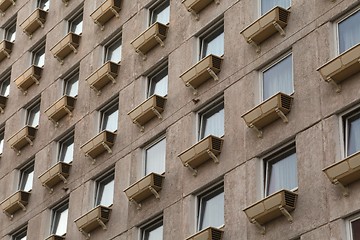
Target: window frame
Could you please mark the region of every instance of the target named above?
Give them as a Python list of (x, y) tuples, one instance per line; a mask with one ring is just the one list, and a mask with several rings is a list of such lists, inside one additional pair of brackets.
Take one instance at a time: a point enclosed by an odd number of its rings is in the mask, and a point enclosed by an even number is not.
[[(168, 77), (167, 82), (167, 92), (165, 96), (163, 97), (167, 97), (168, 93), (169, 79), (169, 71), (168, 62), (165, 62), (152, 71), (147, 77), (147, 81), (146, 96), (146, 100), (155, 94), (150, 95), (150, 93), (152, 85), (152, 80), (161, 75), (166, 71), (166, 76)], [(165, 78), (164, 77), (162, 78), (155, 83), (158, 83), (161, 79)]]
[(147, 153), (148, 149), (152, 148), (154, 146), (160, 142), (164, 140), (165, 140), (165, 158), (163, 163), (164, 169), (165, 171), (162, 173), (157, 173), (162, 175), (165, 174), (166, 170), (166, 145), (166, 135), (161, 135), (161, 136), (157, 138), (149, 144), (144, 147), (143, 150), (142, 172), (142, 176), (146, 176), (147, 157)]
[[(84, 28), (83, 26), (84, 20), (84, 15), (83, 8), (81, 8), (75, 12), (71, 15), (67, 21), (67, 33), (71, 33), (76, 34), (81, 36), (83, 32)], [(81, 33), (79, 33), (79, 34), (72, 31), (73, 23), (80, 18), (80, 16), (82, 20), (81, 22), (82, 26), (81, 29)]]
[[(167, 4), (168, 4), (169, 10), (169, 20), (167, 24), (165, 25), (169, 25), (170, 23), (170, 18), (171, 14), (170, 9), (170, 0), (158, 0), (150, 6), (148, 8), (148, 27), (157, 22), (159, 21), (155, 21), (153, 22), (154, 15), (154, 11), (158, 10), (158, 9), (163, 7)], [(164, 7), (163, 11), (165, 9)]]
[(44, 0), (38, 0), (37, 1), (37, 6), (36, 7), (45, 11), (49, 11), (50, 7), (50, 3), (51, 1), (49, 0), (45, 0), (48, 4), (49, 5), (48, 8), (49, 9), (45, 9), (41, 7), (41, 5)]
[[(69, 214), (69, 202), (68, 199), (64, 201), (51, 209), (51, 219), (50, 230), (50, 234), (58, 235), (56, 233), (56, 232), (59, 226), (59, 222), (56, 223), (55, 225), (57, 216), (60, 216), (58, 215), (59, 213), (61, 217), (61, 213), (63, 213), (67, 209)], [(68, 221), (69, 215), (68, 213), (67, 215), (67, 224), (68, 226)], [(66, 233), (60, 236), (65, 236), (67, 232), (67, 225), (66, 228)], [(56, 229), (55, 227), (56, 225)], [(60, 221), (60, 218), (59, 219)]]
[(27, 223), (26, 225), (21, 227), (13, 233), (11, 235), (11, 240), (21, 240), (25, 237), (27, 237), (27, 228), (28, 230)]
[[(17, 28), (16, 23), (17, 25), (17, 16), (15, 16), (7, 22), (3, 28), (4, 29), (4, 33), (3, 36), (4, 40), (6, 40), (13, 43), (16, 41), (16, 36)], [(9, 30), (12, 29), (13, 27), (15, 31), (12, 33), (15, 34), (14, 40), (12, 41), (8, 39)]]
[(24, 180), (24, 176), (25, 174), (29, 175), (30, 170), (32, 170), (33, 176), (33, 178), (31, 184), (31, 189), (28, 191), (26, 192), (31, 192), (34, 186), (35, 167), (35, 161), (32, 159), (29, 163), (20, 168), (19, 170), (20, 176), (19, 174), (18, 190), (23, 191), (25, 191), (25, 189), (24, 189), (28, 180), (27, 179), (25, 183)]
[[(30, 126), (36, 128), (38, 128), (40, 123), (41, 107), (40, 109), (41, 105), (40, 107), (41, 103), (41, 101), (42, 100), (38, 99), (36, 100), (30, 105), (25, 108), (26, 112), (25, 123), (26, 126)], [(37, 125), (35, 126), (29, 124), (29, 117), (31, 112), (36, 108), (39, 107), (39, 120)]]
[[(43, 42), (42, 42), (36, 45), (41, 45), (39, 46), (38, 46), (34, 49), (31, 51), (31, 65), (38, 66), (36, 67), (44, 68), (45, 64), (45, 60), (46, 50), (45, 45), (46, 45), (45, 41)], [(37, 64), (35, 64), (35, 59), (38, 57), (39, 57), (40, 60), (42, 58), (38, 56), (41, 56), (43, 55), (38, 55), (42, 50), (43, 52), (44, 60), (44, 64), (41, 66)]]
[[(272, 8), (267, 11), (267, 12), (263, 13), (262, 12), (262, 0), (258, 0), (258, 7), (259, 5), (258, 10), (258, 12), (259, 18), (264, 15), (271, 10)], [(290, 5), (287, 9), (287, 10), (291, 9), (293, 2), (293, 0), (290, 0)]]
[[(0, 80), (0, 93), (1, 93), (0, 95), (3, 96), (8, 97), (10, 95), (11, 79), (11, 70), (7, 71), (3, 74), (3, 76)], [(9, 93), (8, 95), (4, 95), (2, 94), (5, 81), (6, 82), (8, 82)]]
[(340, 138), (340, 146), (341, 159), (337, 160), (339, 161), (345, 158), (351, 156), (349, 155), (348, 154), (348, 143), (347, 139), (348, 135), (348, 128), (347, 119), (348, 119), (355, 116), (360, 114), (360, 105), (357, 105), (349, 109), (338, 115), (339, 116)]
[[(146, 223), (141, 226), (140, 225), (140, 230), (139, 239), (142, 240), (148, 240), (148, 239), (144, 237), (146, 237), (146, 233), (154, 230), (161, 226), (164, 226), (163, 215), (159, 215), (161, 216), (155, 217), (155, 218), (151, 220), (146, 222)], [(164, 230), (163, 232), (162, 239), (164, 239)]]
[(107, 59), (109, 55), (109, 48), (113, 46), (119, 41), (120, 43), (120, 61), (116, 62), (115, 63), (119, 64), (122, 60), (122, 53), (123, 41), (122, 34), (120, 33), (115, 36), (110, 40), (103, 45), (103, 63), (105, 63), (112, 60), (107, 60)]
[(115, 189), (115, 169), (111, 169), (111, 170), (106, 172), (96, 179), (94, 180), (95, 184), (95, 189), (94, 204), (94, 208), (102, 204), (98, 203), (99, 201), (101, 186), (102, 185), (104, 186), (112, 181), (114, 181), (113, 195), (112, 204), (109, 206), (107, 207), (111, 207), (114, 203)]
[(360, 213), (358, 213), (356, 214), (351, 216), (345, 220), (346, 222), (346, 227), (347, 239), (351, 240), (355, 240), (353, 239), (352, 226), (352, 222), (359, 221), (360, 221)]
[[(3, 125), (4, 126), (0, 126), (0, 142), (1, 143), (1, 140), (2, 142), (2, 148), (0, 150), (0, 159), (4, 151), (5, 139), (5, 126)], [(1, 146), (1, 144), (0, 145), (1, 148)]]
[[(198, 37), (198, 53), (197, 60), (199, 61), (203, 59), (209, 55), (204, 55), (204, 45), (205, 40), (219, 35), (219, 34), (216, 33), (221, 33), (221, 29), (224, 36), (224, 43), (223, 41), (224, 48), (224, 52), (225, 50), (225, 38), (224, 19), (222, 18), (223, 19), (219, 20), (215, 23), (210, 26), (206, 27), (206, 28)], [(222, 55), (218, 57), (223, 57), (225, 52)]]
[(79, 68), (78, 67), (72, 71), (63, 78), (63, 91), (62, 95), (65, 96), (70, 96), (67, 92), (67, 87), (69, 82), (75, 78), (77, 78), (77, 93), (74, 97), (74, 98), (78, 98), (77, 97), (79, 93), (79, 90), (80, 74)]
[[(56, 156), (57, 162), (64, 162), (64, 159), (62, 159), (62, 151), (64, 144), (71, 140), (72, 138), (73, 149), (73, 153), (72, 160), (67, 164), (71, 164), (72, 163), (74, 159), (75, 143), (75, 132), (76, 131), (72, 130), (57, 141), (57, 158)], [(68, 144), (67, 149), (69, 146)]]
[[(117, 128), (114, 132), (116, 133), (118, 129), (119, 125), (119, 100), (117, 96), (116, 98), (107, 103), (107, 104), (100, 109), (98, 110), (99, 114), (99, 130), (97, 131), (101, 132), (106, 130), (106, 128), (103, 128), (103, 127), (105, 116), (106, 113), (116, 108), (117, 108), (118, 114), (117, 124)], [(108, 131), (110, 131), (109, 129)]]

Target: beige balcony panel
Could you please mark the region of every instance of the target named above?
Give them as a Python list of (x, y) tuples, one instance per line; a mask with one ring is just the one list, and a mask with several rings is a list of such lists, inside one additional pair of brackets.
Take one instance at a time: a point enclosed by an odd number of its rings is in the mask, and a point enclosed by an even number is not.
[(28, 203), (30, 195), (30, 192), (22, 191), (18, 191), (6, 199), (0, 204), (5, 214), (12, 219), (15, 213), (20, 210), (26, 211), (26, 207), (25, 207)]
[(10, 54), (11, 54), (14, 43), (6, 40), (2, 40), (0, 43), (0, 62), (6, 58), (10, 58)]
[(32, 65), (21, 75), (14, 80), (16, 81), (14, 81), (17, 87), (25, 94), (27, 94), (27, 90), (34, 84), (39, 85), (39, 81), (41, 77), (43, 69), (42, 67), (37, 67), (39, 66)]
[(63, 236), (53, 235), (55, 234), (51, 235), (44, 240), (64, 240), (65, 238), (65, 236)]
[(195, 89), (201, 85), (203, 83), (211, 78), (213, 78), (217, 82), (218, 78), (217, 74), (220, 72), (221, 68), (222, 58), (214, 55), (209, 55), (193, 66), (181, 75), (180, 77), (184, 82), (187, 87), (191, 87), (194, 91), (194, 94), (198, 93)]
[(9, 97), (4, 96), (0, 96), (0, 113), (4, 113), (4, 109), (5, 109), (8, 98)]
[(82, 146), (81, 147), (82, 151), (86, 154), (85, 155), (95, 160), (97, 156), (107, 151), (108, 153), (112, 153), (111, 149), (114, 144), (115, 139), (116, 135), (115, 133), (105, 130), (104, 130), (90, 140)]
[(121, 0), (107, 0), (101, 4), (91, 15), (91, 17), (97, 25), (99, 25), (103, 31), (105, 23), (115, 16), (118, 18), (120, 17), (119, 13), (121, 8)]
[(265, 228), (263, 225), (283, 215), (287, 218), (290, 223), (293, 219), (289, 212), (295, 210), (298, 194), (291, 191), (285, 190), (283, 189), (255, 203), (248, 207), (243, 210), (247, 216), (250, 222), (256, 225), (261, 230), (262, 234), (265, 234)]
[(148, 122), (155, 117), (162, 119), (161, 113), (164, 111), (164, 106), (167, 98), (156, 95), (153, 95), (128, 113), (134, 124), (135, 124), (139, 127), (141, 131), (144, 131), (144, 125)]
[(45, 113), (48, 117), (55, 125), (56, 126), (58, 126), (58, 122), (64, 117), (68, 114), (71, 118), (72, 116), (72, 112), (74, 108), (75, 104), (76, 98), (69, 96), (65, 95), (58, 100), (47, 109), (46, 108)]
[(258, 137), (262, 137), (262, 133), (261, 129), (264, 127), (281, 118), (285, 123), (289, 122), (286, 116), (290, 111), (292, 106), (293, 99), (294, 98), (290, 96), (283, 93), (277, 93), (277, 94), (268, 99), (243, 115), (242, 116), (247, 126), (255, 130), (258, 135)]
[(140, 54), (143, 58), (145, 61), (146, 57), (146, 54), (153, 48), (158, 44), (163, 47), (164, 45), (164, 41), (166, 37), (168, 29), (168, 26), (157, 22), (153, 24), (149, 27), (149, 28), (139, 35), (136, 39), (131, 42), (132, 46), (135, 48), (136, 52)]
[(66, 184), (67, 182), (66, 178), (67, 179), (69, 175), (71, 164), (70, 164), (63, 162), (58, 162), (53, 166), (45, 172), (38, 177), (40, 180), (43, 186), (46, 187), (52, 194), (53, 190), (54, 186), (55, 186), (62, 181)]
[(260, 52), (260, 44), (269, 38), (276, 33), (279, 32), (281, 36), (285, 36), (285, 32), (284, 29), (287, 25), (290, 12), (287, 10), (280, 7), (275, 7), (253, 23), (244, 29), (241, 33), (247, 42), (255, 47), (257, 52)]
[(76, 225), (81, 233), (85, 235), (88, 238), (86, 239), (90, 238), (90, 233), (96, 229), (100, 227), (104, 230), (108, 229), (107, 228), (105, 224), (109, 221), (110, 213), (111, 213), (111, 209), (107, 207), (99, 205), (85, 214), (79, 218), (75, 220)]
[(20, 150), (26, 146), (29, 145), (33, 146), (33, 141), (35, 138), (35, 136), (37, 129), (33, 127), (29, 126), (25, 126), (20, 130), (8, 139), (8, 143), (13, 150), (17, 152), (17, 155), (20, 155), (21, 151)]
[(43, 10), (39, 8), (37, 8), (24, 22), (20, 24), (20, 25), (23, 30), (29, 37), (31, 39), (34, 32), (39, 28), (44, 28), (44, 25), (46, 21), (46, 17), (48, 12)]
[(218, 5), (220, 2), (220, 0), (183, 0), (182, 2), (188, 11), (192, 13), (196, 18), (198, 21), (199, 17), (199, 12), (205, 8), (210, 4), (213, 2), (214, 2)]
[(146, 199), (153, 195), (158, 199), (160, 198), (159, 192), (162, 188), (163, 179), (166, 178), (162, 175), (160, 175), (155, 173), (151, 173), (149, 174), (133, 184), (126, 189), (124, 191), (129, 200), (130, 201), (134, 203), (140, 208), (141, 206), (141, 202)]
[(360, 44), (357, 45), (351, 48), (337, 57), (333, 59), (319, 68), (317, 69), (325, 81), (333, 84), (336, 88), (336, 93), (341, 91), (340, 83), (350, 77), (360, 72)]
[(209, 160), (213, 160), (216, 163), (220, 162), (217, 157), (221, 152), (224, 139), (211, 135), (210, 135), (197, 143), (188, 149), (178, 155), (179, 158), (184, 166), (189, 168), (193, 173), (194, 176), (196, 176), (197, 172), (196, 168), (200, 165)]
[(11, 5), (15, 5), (15, 0), (0, 0), (0, 11), (2, 16), (6, 15), (5, 14), (5, 12)]
[(120, 66), (119, 64), (109, 61), (105, 63), (102, 66), (89, 76), (86, 80), (92, 89), (99, 95), (101, 94), (101, 89), (111, 82), (111, 83), (115, 84), (116, 82), (116, 77), (117, 77)]
[(77, 49), (80, 43), (80, 40), (81, 36), (74, 33), (70, 32), (51, 49), (50, 50), (54, 56), (56, 58), (57, 58), (60, 63), (63, 64), (63, 60), (72, 52), (77, 53)]
[(190, 237), (189, 237), (185, 240), (222, 240), (223, 238), (223, 230), (213, 227), (209, 227), (204, 229)]

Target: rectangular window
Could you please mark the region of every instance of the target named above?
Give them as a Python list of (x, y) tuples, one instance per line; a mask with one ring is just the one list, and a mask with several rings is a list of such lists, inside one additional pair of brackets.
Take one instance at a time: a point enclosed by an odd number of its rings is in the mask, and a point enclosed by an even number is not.
[(4, 146), (4, 138), (5, 128), (3, 127), (1, 128), (0, 129), (0, 156), (2, 155)]
[(344, 130), (345, 144), (345, 155), (346, 157), (351, 155), (359, 151), (360, 151), (360, 112), (358, 109), (356, 112), (352, 112), (348, 114), (343, 117)]
[(294, 92), (293, 76), (292, 59), (292, 54), (288, 54), (277, 62), (269, 66), (264, 70), (262, 72), (262, 91), (263, 101), (264, 101), (279, 92), (281, 92), (289, 95)]
[(58, 144), (59, 144), (58, 161), (61, 162), (70, 163), (73, 161), (74, 143), (74, 135), (72, 132), (71, 134), (65, 137), (64, 139), (60, 140)]
[(116, 103), (111, 103), (111, 105), (100, 111), (101, 115), (100, 131), (106, 130), (114, 132), (117, 130), (118, 124), (118, 106), (119, 108), (117, 101), (118, 101), (116, 98)]
[(220, 100), (222, 101), (218, 101), (213, 104), (209, 107), (198, 113), (199, 120), (198, 135), (198, 140), (200, 140), (210, 135), (213, 135), (218, 137), (222, 137), (224, 134), (224, 103), (222, 99)]
[(288, 9), (291, 5), (291, 0), (261, 0), (261, 15), (263, 15), (273, 8), (277, 6), (279, 6), (283, 8)]
[(350, 234), (350, 240), (359, 240), (360, 238), (360, 218), (358, 215), (357, 217), (350, 220), (349, 222), (350, 232), (349, 230)]
[(155, 94), (161, 96), (165, 97), (167, 95), (168, 85), (168, 68), (166, 67), (164, 68), (152, 75), (148, 77), (148, 91), (147, 96), (148, 98)]
[(50, 6), (50, 0), (38, 0), (37, 7), (45, 11), (48, 11)]
[(145, 226), (141, 228), (141, 240), (162, 240), (163, 238), (163, 219), (162, 217), (159, 219), (155, 219), (157, 220), (153, 221)]
[(27, 228), (26, 226), (22, 228), (12, 235), (11, 240), (26, 240), (27, 238)]
[(38, 48), (32, 52), (32, 64), (39, 67), (44, 67), (45, 61), (45, 43), (42, 43), (42, 46)]
[(170, 13), (170, 1), (168, 0), (161, 0), (163, 1), (158, 1), (158, 3), (154, 6), (149, 9), (150, 11), (150, 25), (156, 22), (162, 23), (163, 24), (167, 24), (169, 23)]
[(357, 11), (353, 13), (345, 18), (339, 21), (337, 25), (339, 46), (338, 46), (340, 54), (344, 52), (354, 46), (360, 43), (360, 30), (359, 26), (360, 18), (360, 10), (357, 10)]
[(105, 53), (104, 62), (111, 61), (116, 63), (120, 63), (121, 59), (122, 49), (122, 41), (121, 37), (117, 37), (117, 39), (116, 40), (111, 42), (105, 46)]
[(20, 170), (20, 175), (19, 190), (30, 192), (32, 189), (33, 183), (34, 167), (34, 163), (32, 162), (33, 163), (29, 164)]
[(297, 170), (297, 165), (296, 150), (294, 145), (290, 145), (290, 146), (275, 153), (268, 157), (264, 158), (265, 171), (264, 175), (265, 185), (265, 196), (270, 195), (275, 192), (282, 189), (292, 190), (298, 187)]
[(34, 127), (38, 127), (39, 123), (40, 113), (40, 100), (33, 105), (28, 108), (27, 107), (26, 118), (26, 125)]
[(215, 27), (207, 31), (201, 36), (200, 37), (200, 54), (199, 59), (201, 59), (211, 54), (215, 55), (220, 57), (224, 55), (224, 29), (223, 22)]
[(10, 93), (10, 81), (11, 77), (10, 72), (4, 74), (6, 75), (1, 79), (0, 86), (0, 95), (3, 96), (4, 96), (8, 97)]
[(165, 172), (165, 168), (166, 150), (166, 138), (163, 138), (157, 142), (154, 143), (145, 149), (145, 175), (147, 175), (153, 172), (155, 173), (162, 174)]
[(71, 96), (71, 97), (75, 97), (78, 95), (78, 91), (79, 73), (77, 69), (76, 72), (73, 73), (64, 80), (64, 95)]
[(197, 230), (200, 231), (210, 226), (215, 227), (221, 227), (224, 223), (224, 187), (222, 183), (221, 185), (213, 188), (198, 196), (198, 203), (197, 226)]
[(95, 206), (96, 206), (100, 205), (108, 207), (112, 205), (113, 204), (114, 184), (114, 172), (110, 172), (100, 179), (96, 181), (96, 187)]
[(74, 33), (78, 35), (80, 35), (82, 34), (83, 26), (83, 11), (76, 13), (74, 17), (68, 21), (68, 32), (70, 32)]
[(13, 20), (8, 24), (7, 25), (4, 29), (5, 34), (4, 35), (4, 39), (10, 42), (15, 42), (16, 36), (16, 18)]
[(60, 205), (62, 206), (57, 207), (52, 210), (51, 229), (51, 234), (54, 234), (58, 236), (63, 236), (66, 234), (68, 217), (68, 202), (65, 202), (67, 203)]

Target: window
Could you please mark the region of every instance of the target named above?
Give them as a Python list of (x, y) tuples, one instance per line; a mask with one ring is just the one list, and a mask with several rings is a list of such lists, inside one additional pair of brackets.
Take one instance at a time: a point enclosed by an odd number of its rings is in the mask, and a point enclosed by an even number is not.
[(356, 111), (346, 115), (343, 118), (345, 130), (345, 135), (344, 133), (345, 141), (345, 156), (349, 156), (359, 151), (360, 151), (360, 111)]
[(114, 183), (114, 172), (109, 172), (111, 173), (108, 173), (102, 178), (96, 181), (96, 189), (95, 206), (101, 205), (104, 206), (108, 207), (112, 205), (113, 203)]
[(40, 113), (40, 101), (31, 106), (27, 109), (26, 124), (26, 125), (34, 127), (38, 127), (39, 123)]
[(167, 139), (163, 138), (162, 139), (154, 143), (145, 149), (145, 175), (147, 175), (153, 172), (156, 173), (161, 174), (165, 172), (165, 168), (166, 150), (166, 140)]
[(3, 126), (0, 130), (0, 156), (2, 155), (4, 146), (4, 128)]
[(197, 221), (198, 225), (197, 230), (200, 231), (210, 226), (215, 227), (221, 227), (224, 223), (224, 188), (222, 183), (221, 185), (211, 189), (202, 194), (198, 196), (198, 208)]
[(282, 92), (289, 95), (294, 92), (293, 79), (292, 58), (292, 54), (289, 54), (274, 64), (268, 67), (262, 71), (263, 101), (274, 95), (279, 92)]
[(14, 20), (9, 24), (5, 27), (5, 37), (4, 35), (5, 40), (12, 42), (15, 42), (16, 34), (16, 17), (15, 20)]
[(119, 63), (121, 60), (122, 43), (122, 39), (118, 37), (120, 39), (116, 39), (116, 40), (109, 43), (109, 44), (105, 46), (105, 55), (104, 62), (111, 61), (117, 63)]
[[(111, 106), (108, 107), (103, 110), (101, 110), (101, 118), (100, 131), (106, 130), (114, 132), (117, 130), (118, 124), (118, 103), (111, 103)], [(118, 101), (117, 98), (116, 101)]]
[(52, 211), (51, 230), (51, 234), (54, 234), (60, 236), (64, 236), (66, 233), (67, 228), (68, 212), (68, 202), (65, 203), (58, 207), (53, 209)]
[(8, 97), (10, 92), (10, 71), (8, 74), (7, 72), (1, 81), (0, 84), (0, 94), (1, 96), (5, 96)]
[(276, 6), (279, 6), (286, 9), (290, 7), (291, 5), (291, 0), (261, 0), (261, 15), (263, 15), (270, 10)]
[(49, 9), (50, 4), (50, 0), (38, 0), (38, 2), (37, 7), (45, 11), (48, 11)]
[(201, 59), (211, 54), (218, 56), (223, 56), (224, 54), (224, 27), (222, 22), (218, 27), (212, 28), (200, 37), (200, 54), (199, 59)]
[(78, 13), (73, 18), (68, 21), (68, 32), (70, 32), (74, 33), (78, 35), (81, 35), (82, 33), (83, 18), (83, 14), (82, 11)]
[(348, 231), (350, 236), (350, 240), (359, 240), (360, 238), (360, 216), (358, 215), (352, 218), (348, 221), (348, 227), (349, 225)]
[(357, 10), (356, 12), (339, 21), (337, 25), (338, 25), (338, 34), (339, 48), (339, 52), (340, 54), (344, 52), (354, 46), (360, 43), (360, 30), (359, 26), (360, 18), (360, 10)]
[(32, 64), (39, 67), (43, 67), (45, 62), (45, 44), (44, 42), (40, 48), (38, 48), (32, 52)]
[(297, 175), (297, 167), (296, 150), (294, 145), (291, 145), (268, 157), (264, 158), (265, 170), (265, 196), (270, 195), (275, 192), (282, 189), (286, 189), (291, 190), (297, 188), (298, 184)]
[(147, 97), (150, 97), (155, 94), (163, 97), (167, 95), (168, 85), (168, 69), (167, 67), (163, 69), (162, 69), (158, 72), (148, 78), (148, 90)]
[(218, 101), (213, 104), (209, 107), (199, 112), (199, 123), (198, 140), (200, 140), (210, 135), (213, 135), (218, 137), (222, 137), (224, 134), (224, 103), (222, 99), (220, 100), (222, 101)]
[(78, 90), (79, 74), (78, 69), (76, 72), (72, 74), (64, 80), (64, 95), (70, 96), (72, 97), (76, 97), (78, 94)]
[(74, 135), (72, 132), (71, 134), (65, 137), (64, 139), (60, 140), (58, 144), (59, 144), (58, 161), (61, 162), (70, 163), (73, 161), (74, 143)]
[(159, 219), (157, 219), (154, 221), (141, 228), (141, 240), (162, 240), (163, 238), (163, 219), (162, 217)]
[(27, 238), (27, 228), (26, 226), (24, 227), (16, 232), (16, 233), (13, 234), (11, 239), (14, 240), (26, 240)]
[(21, 169), (20, 170), (20, 177), (19, 190), (30, 192), (32, 190), (33, 182), (34, 168), (34, 164), (32, 161), (32, 163), (28, 165)]
[(158, 1), (158, 4), (150, 9), (150, 25), (156, 22), (162, 23), (163, 24), (167, 24), (169, 23), (170, 13), (170, 1), (168, 0), (164, 0), (166, 1)]

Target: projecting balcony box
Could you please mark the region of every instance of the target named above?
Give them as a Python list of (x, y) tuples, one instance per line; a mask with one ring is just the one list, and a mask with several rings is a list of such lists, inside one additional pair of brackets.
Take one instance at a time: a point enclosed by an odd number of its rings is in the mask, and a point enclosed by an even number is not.
[(137, 37), (136, 39), (131, 42), (132, 46), (135, 48), (136, 52), (142, 56), (145, 61), (146, 58), (146, 53), (148, 52), (157, 45), (160, 44), (160, 46), (164, 47), (164, 42), (163, 42), (166, 37), (168, 29), (168, 26), (158, 22), (156, 22), (153, 24), (146, 30)]
[(10, 55), (12, 51), (13, 45), (15, 43), (6, 40), (2, 40), (0, 43), (0, 62), (6, 58), (10, 58)]
[(115, 133), (105, 130), (104, 130), (80, 147), (85, 154), (85, 156), (87, 156), (93, 159), (94, 160), (93, 164), (95, 161), (96, 157), (105, 152), (106, 150), (108, 153), (112, 153), (111, 149), (114, 144), (115, 139), (116, 135)]
[(141, 208), (141, 202), (146, 199), (153, 195), (158, 199), (160, 198), (159, 192), (162, 188), (163, 179), (166, 178), (162, 175), (154, 173), (149, 174), (133, 184), (126, 189), (124, 191), (128, 198), (130, 202), (136, 203), (135, 204), (139, 207), (137, 208)]
[(65, 236), (63, 236), (53, 235), (55, 234), (51, 235), (44, 240), (62, 240), (66, 239)]
[(289, 122), (286, 116), (290, 111), (292, 106), (293, 97), (279, 92), (243, 115), (242, 117), (247, 125), (249, 127), (253, 129), (257, 132), (259, 138), (263, 137), (261, 129), (266, 126), (279, 119), (280, 117), (285, 123)]
[(71, 164), (70, 164), (63, 162), (58, 162), (53, 166), (45, 172), (38, 177), (40, 180), (43, 186), (45, 187), (52, 193), (55, 186), (62, 181), (66, 184), (67, 183), (67, 179), (69, 175)]
[(166, 100), (166, 98), (158, 95), (153, 95), (142, 103), (129, 112), (128, 114), (131, 118), (134, 124), (135, 124), (139, 127), (141, 131), (144, 131), (144, 125), (148, 122), (155, 117), (162, 119), (161, 113), (164, 111), (164, 107)]
[(261, 230), (262, 234), (265, 234), (265, 228), (263, 225), (283, 215), (287, 218), (290, 223), (293, 219), (289, 212), (295, 210), (298, 194), (291, 191), (285, 190), (283, 189), (255, 203), (248, 207), (243, 210), (247, 216), (250, 222), (254, 224)]
[(64, 117), (67, 115), (72, 116), (72, 112), (74, 108), (75, 104), (76, 98), (70, 96), (64, 95), (47, 109), (46, 108), (45, 113), (48, 117), (55, 125), (56, 126), (58, 126), (58, 122)]
[(15, 0), (0, 0), (0, 11), (2, 14), (0, 15), (4, 16), (5, 15), (5, 11), (12, 5), (15, 5)]
[(182, 2), (188, 11), (192, 13), (196, 18), (198, 21), (199, 17), (199, 12), (212, 3), (210, 2), (214, 2), (218, 5), (220, 2), (220, 0), (183, 0)]
[(77, 49), (79, 45), (81, 36), (74, 33), (70, 32), (51, 49), (50, 50), (54, 56), (61, 64), (63, 64), (63, 60), (72, 52), (77, 53)]
[(108, 229), (107, 228), (105, 224), (109, 221), (110, 213), (111, 213), (111, 209), (107, 207), (99, 205), (91, 210), (90, 211), (79, 218), (75, 220), (76, 225), (81, 233), (85, 235), (89, 240), (90, 236), (90, 233), (96, 229), (100, 227), (104, 230)]
[(21, 210), (26, 211), (26, 207), (25, 207), (28, 203), (30, 195), (30, 192), (20, 190), (16, 192), (2, 202), (1, 205), (2, 208), (4, 213), (9, 217), (12, 219), (14, 214), (18, 211)]
[(101, 93), (101, 89), (111, 82), (114, 84), (116, 83), (115, 78), (117, 77), (120, 65), (116, 63), (109, 61), (105, 62), (102, 66), (89, 76), (86, 80), (90, 85), (90, 86), (99, 96)]
[(212, 227), (208, 227), (195, 234), (192, 236), (187, 238), (186, 240), (222, 240), (223, 238), (223, 230), (216, 228)]
[(105, 23), (115, 16), (118, 18), (120, 17), (119, 14), (121, 7), (120, 9), (121, 0), (106, 0), (90, 15), (94, 22), (101, 27), (101, 30), (105, 29), (104, 28)]
[(25, 94), (27, 94), (27, 89), (31, 87), (34, 83), (37, 85), (39, 85), (39, 81), (41, 77), (43, 69), (42, 67), (37, 67), (39, 66), (32, 65), (22, 74), (17, 78), (14, 81), (17, 87)]
[(32, 34), (39, 28), (44, 28), (45, 20), (46, 22), (46, 17), (48, 12), (43, 10), (39, 8), (37, 8), (24, 22), (20, 24), (21, 28), (22, 28), (24, 33), (25, 33), (29, 36), (30, 40), (32, 38)]
[(9, 97), (3, 96), (0, 95), (0, 113), (4, 113), (4, 109), (5, 109), (8, 98)]
[(38, 129), (30, 126), (25, 126), (20, 130), (8, 139), (7, 143), (8, 142), (11, 148), (17, 152), (17, 155), (20, 155), (21, 151), (20, 150), (26, 146), (29, 145), (33, 146), (33, 140), (35, 139), (35, 135), (37, 130)]
[(179, 159), (181, 160), (183, 165), (192, 171), (194, 176), (196, 176), (197, 172), (196, 168), (200, 165), (207, 161), (212, 159), (216, 163), (220, 162), (217, 157), (221, 152), (223, 143), (223, 139), (212, 135), (210, 135), (203, 139), (194, 145), (178, 155)]
[(344, 80), (360, 72), (360, 44), (356, 45), (343, 53), (337, 57), (333, 59), (317, 69), (325, 81), (334, 84), (338, 93), (341, 89), (339, 84)]
[(269, 38), (277, 32), (279, 32), (281, 36), (285, 36), (285, 32), (284, 29), (287, 25), (290, 12), (287, 10), (280, 7), (275, 7), (253, 23), (249, 26), (244, 29), (241, 33), (247, 42), (255, 47), (257, 52), (260, 52), (260, 44)]
[(333, 184), (339, 185), (342, 188), (344, 196), (348, 196), (349, 195), (348, 190), (346, 186), (360, 179), (360, 152), (356, 152), (358, 153), (353, 154), (339, 162), (337, 162), (323, 169), (327, 176)]
[(220, 72), (221, 68), (222, 58), (214, 55), (209, 55), (197, 63), (181, 75), (180, 77), (184, 82), (187, 87), (191, 87), (194, 91), (194, 94), (198, 93), (197, 92), (196, 88), (209, 79), (212, 78), (217, 82), (218, 78), (217, 74)]

